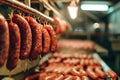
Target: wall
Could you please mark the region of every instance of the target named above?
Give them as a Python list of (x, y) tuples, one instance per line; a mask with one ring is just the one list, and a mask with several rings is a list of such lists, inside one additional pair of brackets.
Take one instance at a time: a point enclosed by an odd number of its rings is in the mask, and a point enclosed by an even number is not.
[(109, 33), (116, 34), (120, 34), (120, 5), (119, 7), (120, 3), (119, 3), (114, 7), (115, 9), (117, 5), (117, 9), (116, 10), (118, 11), (113, 12), (109, 17), (108, 19), (109, 23), (108, 25), (109, 29)]

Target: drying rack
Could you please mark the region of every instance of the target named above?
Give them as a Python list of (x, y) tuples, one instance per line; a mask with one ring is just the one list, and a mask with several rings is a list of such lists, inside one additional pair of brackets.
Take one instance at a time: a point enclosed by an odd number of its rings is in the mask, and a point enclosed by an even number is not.
[(28, 14), (33, 15), (41, 18), (42, 19), (43, 19), (51, 23), (53, 23), (53, 18), (50, 17), (45, 15), (39, 11), (28, 6), (16, 0), (0, 0), (0, 3), (3, 4), (7, 5), (8, 6), (16, 9), (21, 11), (25, 13), (30, 13)]

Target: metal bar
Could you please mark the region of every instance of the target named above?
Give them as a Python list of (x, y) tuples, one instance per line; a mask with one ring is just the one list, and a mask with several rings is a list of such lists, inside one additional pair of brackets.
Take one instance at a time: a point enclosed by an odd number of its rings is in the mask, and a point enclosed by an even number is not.
[(106, 72), (111, 69), (100, 57), (97, 53), (94, 53), (93, 56), (97, 61), (99, 61), (102, 66), (104, 71)]
[[(63, 18), (61, 14), (49, 4), (46, 0), (42, 0), (42, 2), (52, 10), (58, 17)], [(40, 3), (40, 0), (39, 1)]]
[(55, 10), (46, 0), (42, 0), (42, 2), (50, 8), (55, 14), (59, 16), (61, 14), (57, 13), (59, 12)]
[(45, 18), (43, 19), (46, 20), (49, 22), (53, 23), (53, 18), (47, 16), (37, 10), (34, 9), (28, 6), (27, 6), (24, 4), (18, 1), (14, 0), (0, 0), (0, 3), (4, 4), (11, 7), (22, 11), (26, 13), (28, 13), (32, 15), (37, 16), (41, 18)]

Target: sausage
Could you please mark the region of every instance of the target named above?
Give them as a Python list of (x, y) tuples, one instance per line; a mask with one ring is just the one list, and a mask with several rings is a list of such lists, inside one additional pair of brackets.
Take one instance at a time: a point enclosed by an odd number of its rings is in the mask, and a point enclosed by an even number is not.
[(85, 65), (88, 66), (89, 66), (89, 59), (85, 59), (84, 62)]
[(42, 51), (42, 25), (37, 22), (36, 20), (31, 17), (26, 16), (25, 18), (28, 22), (31, 28), (32, 34), (32, 45), (30, 54), (29, 59), (31, 60), (35, 60)]
[(74, 76), (73, 78), (75, 79), (72, 80), (80, 80), (82, 79), (78, 76)]
[(61, 32), (61, 28), (62, 24), (61, 26), (59, 18), (55, 17), (53, 17), (55, 25), (56, 25), (56, 29), (55, 30), (57, 34)]
[(50, 48), (50, 43), (51, 45), (50, 40), (50, 36), (47, 30), (45, 30), (47, 29), (43, 27), (42, 31), (43, 39), (43, 53), (48, 53), (48, 52)]
[(8, 58), (9, 48), (9, 31), (8, 24), (3, 15), (1, 13), (0, 15), (0, 67), (2, 67), (7, 59)]
[(49, 75), (45, 72), (41, 72), (43, 73), (40, 73), (40, 75), (38, 79), (36, 80), (45, 80), (45, 77)]
[(56, 66), (56, 67), (53, 71), (53, 72), (58, 73), (62, 73), (64, 69), (64, 67), (62, 66)]
[(41, 73), (36, 73), (38, 74), (31, 75), (26, 77), (25, 80), (35, 80), (39, 78), (40, 74)]
[(79, 71), (81, 76), (87, 76), (87, 74), (84, 69), (81, 68)]
[(93, 60), (94, 65), (101, 66), (101, 65), (97, 60), (93, 59), (92, 62)]
[(118, 77), (116, 73), (112, 70), (108, 70), (107, 72), (108, 74), (112, 79), (113, 80), (117, 80)]
[(49, 65), (51, 63), (59, 63), (61, 60), (61, 58), (58, 58), (54, 59), (56, 58), (52, 58), (48, 60)]
[(51, 39), (51, 51), (54, 52), (56, 51), (57, 45), (57, 37), (55, 32), (53, 28), (51, 27), (53, 26), (47, 25), (43, 26), (47, 29), (50, 35)]
[(94, 73), (96, 72), (93, 71), (93, 67), (88, 67), (86, 71), (88, 75), (89, 76), (93, 79), (97, 79), (96, 80), (98, 79), (98, 75)]
[(57, 75), (56, 73), (51, 73), (50, 75), (46, 76), (44, 80), (54, 80)]
[(30, 54), (31, 47), (32, 43), (32, 35), (30, 27), (27, 21), (21, 16), (17, 14), (14, 14), (12, 18), (12, 21), (17, 24), (20, 30), (21, 36), (21, 42), (20, 55), (20, 59), (24, 60), (22, 59), (28, 59), (28, 58)]
[(71, 75), (67, 75), (65, 79), (63, 80), (73, 80), (73, 77)]
[(85, 66), (85, 60), (83, 59), (80, 60), (80, 65), (83, 66)]
[(82, 78), (81, 76), (82, 80), (88, 80), (90, 79), (86, 76), (82, 76)]
[(92, 59), (92, 55), (88, 54), (90, 55), (87, 55), (87, 59)]
[(89, 65), (92, 66), (94, 65), (94, 63), (93, 59), (90, 59), (89, 61)]
[(80, 68), (76, 67), (73, 67), (72, 71), (71, 69), (71, 74), (77, 76), (81, 76), (81, 73), (77, 70)]
[(8, 25), (9, 27), (10, 41), (10, 46), (9, 51), (8, 60), (6, 65), (7, 69), (11, 70), (10, 71), (14, 69), (17, 65), (19, 60), (20, 54), (20, 40), (21, 42), (19, 27), (18, 29), (18, 25), (12, 22), (11, 21)]
[(71, 71), (73, 67), (72, 65), (70, 66), (64, 65), (66, 66), (63, 70), (63, 74), (69, 74)]
[(55, 77), (55, 80), (63, 80), (64, 78), (64, 76), (63, 75), (59, 75), (56, 79)]
[(105, 79), (107, 76), (102, 70), (101, 68), (97, 67), (96, 66), (95, 71), (100, 77)]

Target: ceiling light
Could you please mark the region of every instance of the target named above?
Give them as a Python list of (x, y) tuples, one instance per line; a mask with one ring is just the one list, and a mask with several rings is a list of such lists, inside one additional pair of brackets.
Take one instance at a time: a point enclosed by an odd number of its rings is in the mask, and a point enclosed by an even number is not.
[(70, 16), (73, 20), (74, 19), (77, 17), (78, 10), (78, 6), (76, 4), (75, 0), (72, 0), (70, 4), (67, 8)]
[(107, 11), (108, 9), (108, 5), (104, 4), (82, 4), (81, 7), (82, 10), (95, 11)]
[(66, 7), (68, 8), (69, 14), (72, 19), (75, 19), (77, 17), (78, 7), (70, 6)]
[(95, 29), (100, 27), (99, 23), (94, 23), (93, 26), (94, 30)]

